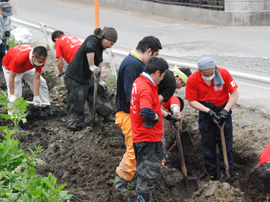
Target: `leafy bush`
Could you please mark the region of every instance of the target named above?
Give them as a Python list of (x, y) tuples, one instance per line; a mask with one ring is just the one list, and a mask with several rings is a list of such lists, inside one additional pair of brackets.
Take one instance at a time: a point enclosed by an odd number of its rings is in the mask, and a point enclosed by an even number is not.
[(22, 45), (24, 43), (21, 41), (16, 41), (13, 35), (11, 35), (11, 36), (8, 40), (9, 49), (10, 49), (18, 45)]
[(19, 202), (57, 202), (61, 201), (64, 199), (71, 199), (72, 195), (68, 194), (68, 191), (62, 191), (67, 184), (58, 185), (56, 176), (55, 178), (50, 172), (46, 178), (35, 174), (35, 166), (39, 166), (42, 160), (38, 159), (38, 156), (43, 150), (41, 146), (35, 146), (35, 150), (33, 151), (29, 148), (31, 155), (27, 157), (25, 153), (20, 147), (20, 142), (11, 136), (17, 131), (18, 122), (22, 121), (26, 121), (26, 108), (29, 104), (22, 98), (17, 98), (13, 105), (13, 109), (8, 108), (5, 105), (9, 103), (6, 95), (3, 91), (0, 95), (0, 105), (4, 105), (6, 109), (13, 111), (13, 116), (5, 114), (0, 114), (0, 117), (4, 118), (8, 120), (10, 119), (14, 121), (14, 130), (9, 130), (7, 126), (0, 127), (0, 131), (2, 131), (2, 135), (5, 139), (0, 142), (0, 202), (4, 201)]

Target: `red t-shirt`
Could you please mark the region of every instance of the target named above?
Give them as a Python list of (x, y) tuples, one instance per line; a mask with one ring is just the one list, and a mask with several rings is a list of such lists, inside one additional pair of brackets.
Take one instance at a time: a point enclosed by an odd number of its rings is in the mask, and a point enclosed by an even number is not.
[(34, 48), (28, 45), (18, 45), (9, 50), (8, 50), (3, 59), (3, 66), (4, 66), (6, 70), (10, 71), (11, 70), (14, 72), (19, 73), (23, 73), (31, 69), (36, 68), (37, 73), (41, 73), (42, 69), (43, 66), (44, 68), (45, 62), (44, 62), (42, 66), (37, 66), (33, 63), (32, 65), (30, 58), (30, 51)]
[(80, 41), (80, 40), (73, 36), (67, 35), (61, 35), (61, 36), (57, 41), (56, 39), (55, 45), (56, 57), (63, 57), (68, 64), (71, 62), (77, 51), (80, 47), (82, 44)]
[(168, 100), (170, 101), (166, 102), (163, 102), (162, 104), (164, 108), (165, 109), (169, 111), (171, 113), (172, 113), (171, 108), (170, 110), (171, 105), (176, 104), (180, 107), (181, 110), (181, 104), (178, 98), (174, 95)]
[(262, 153), (259, 159), (259, 166), (258, 167), (262, 166), (260, 165), (268, 161), (270, 161), (270, 142), (265, 148)]
[[(154, 84), (147, 78), (141, 75), (134, 81), (132, 89), (130, 107), (130, 113), (132, 129), (132, 136), (134, 144), (135, 143), (147, 141), (145, 142), (158, 142), (162, 140), (163, 128), (162, 116), (161, 112), (161, 108), (158, 95), (158, 87)], [(148, 108), (152, 109), (155, 113), (159, 115), (160, 117), (157, 123), (151, 128), (146, 128), (143, 126), (145, 122), (144, 118), (140, 114), (142, 108)]]
[(219, 71), (225, 83), (221, 86), (214, 86), (213, 79), (210, 86), (208, 86), (202, 78), (201, 75), (200, 71), (197, 71), (190, 75), (187, 81), (186, 88), (186, 95), (185, 99), (191, 101), (206, 101), (212, 103), (216, 106), (221, 106), (227, 102), (229, 98), (229, 93), (231, 93), (237, 89), (238, 87), (236, 83), (230, 74), (227, 70), (222, 68), (218, 68)]

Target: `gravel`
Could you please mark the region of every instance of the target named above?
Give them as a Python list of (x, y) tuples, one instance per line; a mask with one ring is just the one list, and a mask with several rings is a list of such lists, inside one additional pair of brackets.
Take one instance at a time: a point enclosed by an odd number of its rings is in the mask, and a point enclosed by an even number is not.
[(200, 56), (188, 56), (185, 58), (197, 60), (203, 57), (204, 57), (208, 56), (213, 58), (217, 64), (222, 65), (222, 64), (227, 65), (241, 67), (249, 68), (250, 69), (268, 72), (270, 72), (270, 58), (251, 57), (243, 57), (227, 56), (209, 55), (204, 55)]

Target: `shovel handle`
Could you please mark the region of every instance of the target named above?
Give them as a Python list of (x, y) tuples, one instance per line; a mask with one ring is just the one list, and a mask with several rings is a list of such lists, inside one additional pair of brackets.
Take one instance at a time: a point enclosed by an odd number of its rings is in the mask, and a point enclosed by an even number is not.
[(220, 134), (222, 147), (223, 155), (225, 166), (225, 172), (227, 173), (225, 173), (228, 178), (229, 178), (229, 167), (227, 153), (226, 146), (226, 142), (224, 134), (224, 129), (225, 121), (222, 125), (221, 127), (218, 123), (217, 126), (218, 126), (220, 130)]
[(182, 127), (182, 119), (181, 119), (179, 124), (178, 125), (176, 132), (176, 140), (178, 149), (179, 157), (180, 159), (182, 172), (185, 178), (187, 178), (187, 171), (185, 163), (183, 150), (180, 136), (180, 130)]

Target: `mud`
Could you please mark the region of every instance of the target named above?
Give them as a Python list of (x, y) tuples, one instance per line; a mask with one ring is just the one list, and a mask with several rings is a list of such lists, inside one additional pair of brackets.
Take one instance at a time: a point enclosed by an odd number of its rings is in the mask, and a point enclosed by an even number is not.
[[(36, 170), (39, 174), (46, 175), (51, 171), (58, 179), (58, 183), (67, 183), (66, 189), (76, 196), (70, 201), (88, 201), (92, 202), (117, 201), (136, 201), (136, 177), (129, 185), (127, 193), (115, 191), (113, 183), (115, 176), (115, 171), (125, 151), (124, 138), (119, 127), (113, 123), (103, 124), (103, 118), (96, 116), (96, 126), (92, 127), (91, 108), (86, 114), (85, 126), (81, 132), (70, 132), (66, 127), (66, 107), (67, 93), (63, 81), (63, 77), (57, 78), (56, 60), (50, 57), (47, 62), (42, 74), (46, 80), (49, 87), (54, 115), (45, 119), (39, 117), (40, 109), (29, 105), (27, 121), (22, 127), (31, 133), (27, 135), (15, 135), (22, 143), (23, 150), (28, 151), (28, 146), (33, 150), (35, 145), (42, 145), (44, 150), (39, 157), (45, 162)], [(270, 115), (254, 108), (246, 108), (237, 104), (233, 110), (234, 140), (234, 160), (235, 164), (232, 177), (222, 182), (210, 181), (210, 177), (204, 171), (202, 151), (198, 126), (198, 112), (190, 107), (185, 102), (185, 108), (183, 112), (183, 129), (181, 135), (188, 177), (186, 181), (182, 174), (177, 149), (166, 153), (166, 165), (164, 169), (164, 177), (160, 179), (154, 192), (152, 201), (159, 202), (206, 201), (243, 201), (250, 202), (265, 201), (265, 193), (261, 182), (256, 175), (259, 156), (263, 149), (270, 141), (269, 123)], [(104, 81), (109, 83), (109, 90), (112, 95), (116, 93), (115, 79), (108, 68), (104, 68)], [(167, 149), (175, 142), (175, 133), (168, 122), (165, 122)], [(31, 100), (33, 95), (26, 83), (23, 88), (23, 97), (27, 100)], [(11, 125), (4, 120), (0, 118), (0, 125)], [(0, 113), (6, 113), (4, 109), (0, 107)], [(4, 77), (0, 74), (0, 84)], [(181, 90), (179, 94), (184, 97)]]

